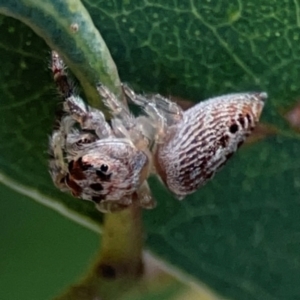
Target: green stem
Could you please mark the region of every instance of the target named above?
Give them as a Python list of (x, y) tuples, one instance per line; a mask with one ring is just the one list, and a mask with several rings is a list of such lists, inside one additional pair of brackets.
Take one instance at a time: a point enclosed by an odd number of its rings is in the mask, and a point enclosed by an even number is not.
[(102, 241), (102, 248), (98, 267), (102, 277), (107, 278), (121, 278), (125, 276), (134, 278), (142, 274), (142, 260), (141, 262), (143, 243), (142, 238), (143, 234), (142, 225), (142, 212), (140, 207), (133, 205), (127, 209), (117, 213), (110, 214), (106, 214), (104, 221), (104, 228), (107, 229), (103, 232)]
[(133, 206), (121, 212), (109, 214), (105, 215), (103, 235), (101, 239), (101, 249), (98, 258), (87, 276), (77, 285), (72, 287), (65, 293), (55, 300), (65, 300), (69, 299), (76, 300), (90, 300), (99, 297), (102, 299), (119, 299), (125, 293), (136, 286), (137, 282), (137, 278), (141, 276), (143, 271), (142, 264), (142, 226), (141, 209), (136, 206)]
[(94, 84), (100, 81), (122, 100), (122, 91), (117, 69), (108, 49), (100, 34), (96, 28), (87, 10), (79, 0), (66, 0), (62, 1), (54, 0), (0, 0), (0, 13), (18, 19), (29, 26), (36, 33), (43, 38), (50, 48), (56, 50), (61, 56), (79, 81), (86, 95), (88, 101), (92, 106), (104, 109)]

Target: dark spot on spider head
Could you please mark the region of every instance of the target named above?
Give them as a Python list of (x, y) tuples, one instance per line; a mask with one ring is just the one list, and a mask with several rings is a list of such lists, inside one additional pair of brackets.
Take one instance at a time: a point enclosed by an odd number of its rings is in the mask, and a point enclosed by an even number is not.
[(111, 174), (106, 174), (102, 171), (100, 170), (96, 170), (96, 174), (102, 181), (106, 181), (106, 182), (110, 181), (111, 177), (112, 174), (110, 173)]
[(64, 177), (61, 178), (60, 181), (61, 184), (65, 183), (66, 179), (65, 175)]
[(229, 129), (232, 134), (236, 133), (238, 130), (238, 125), (234, 123), (234, 124), (231, 125)]
[(92, 136), (88, 136), (84, 137), (77, 141), (76, 143), (79, 147), (81, 145), (90, 143), (94, 141), (96, 139)]
[(82, 161), (82, 157), (80, 157), (76, 162), (80, 167), (83, 171), (85, 171), (91, 168), (93, 166), (90, 164), (85, 163)]
[(109, 168), (108, 165), (104, 164), (103, 163), (100, 167), (100, 171), (106, 173), (107, 172)]
[(90, 184), (90, 188), (94, 190), (95, 191), (99, 191), (103, 190), (103, 186), (99, 183), (92, 183), (94, 184)]
[(70, 177), (68, 173), (65, 178), (65, 182), (67, 186), (71, 189), (71, 192), (74, 197), (79, 197), (82, 191), (82, 188), (71, 178)]
[(74, 164), (74, 160), (70, 161), (68, 164), (68, 168), (69, 172), (72, 171)]
[(69, 174), (71, 175), (72, 179), (79, 180), (85, 179), (86, 178), (84, 172), (83, 174), (83, 170), (81, 166), (78, 162), (78, 160), (76, 161), (73, 160), (69, 162), (68, 165)]
[(91, 198), (93, 202), (97, 203), (98, 205), (103, 199), (104, 201), (105, 197), (104, 195), (100, 195), (98, 196), (92, 196), (92, 198)]
[(81, 139), (77, 141), (76, 144), (77, 145), (79, 146), (85, 143), (85, 139)]

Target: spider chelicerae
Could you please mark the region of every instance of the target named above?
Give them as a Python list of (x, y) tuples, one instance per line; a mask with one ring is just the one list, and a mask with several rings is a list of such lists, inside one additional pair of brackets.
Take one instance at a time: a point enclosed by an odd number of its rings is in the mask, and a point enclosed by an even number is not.
[(52, 51), (51, 69), (60, 94), (64, 101), (63, 106), (64, 114), (50, 137), (49, 149), (50, 155), (50, 172), (55, 185), (64, 192), (71, 192), (73, 196), (95, 202), (97, 208), (103, 212), (112, 212), (121, 210), (134, 203), (144, 208), (153, 208), (155, 204), (147, 180), (151, 173), (156, 174), (171, 192), (180, 199), (192, 193), (207, 182), (226, 162), (253, 130), (260, 117), (267, 94), (263, 92), (229, 94), (204, 101), (184, 112), (178, 105), (158, 94), (149, 96), (138, 95), (127, 86), (123, 84), (123, 90), (128, 100), (141, 107), (145, 113), (135, 118), (126, 106), (117, 99), (104, 85), (98, 84), (97, 90), (112, 117), (109, 123), (101, 111), (86, 104), (79, 96), (75, 95), (73, 85), (68, 77), (64, 63), (56, 51)]

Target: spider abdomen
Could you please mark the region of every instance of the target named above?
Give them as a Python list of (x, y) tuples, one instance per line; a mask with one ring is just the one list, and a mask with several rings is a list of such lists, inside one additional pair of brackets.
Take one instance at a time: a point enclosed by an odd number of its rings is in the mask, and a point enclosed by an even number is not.
[(266, 93), (249, 93), (245, 94), (232, 94), (214, 98), (204, 101), (184, 112), (183, 119), (178, 123), (170, 127), (167, 131), (163, 142), (158, 145), (154, 160), (156, 171), (169, 190), (181, 199), (195, 191), (213, 177), (217, 170), (221, 168), (250, 134), (253, 130), (258, 121), (264, 105), (264, 101), (267, 97)]

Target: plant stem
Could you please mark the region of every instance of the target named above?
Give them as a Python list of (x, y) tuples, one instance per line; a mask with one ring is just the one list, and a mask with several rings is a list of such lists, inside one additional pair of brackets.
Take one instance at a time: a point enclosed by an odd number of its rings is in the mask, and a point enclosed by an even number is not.
[(143, 267), (142, 266), (142, 233), (141, 208), (133, 205), (129, 208), (117, 213), (105, 214), (103, 235), (101, 239), (101, 248), (98, 257), (87, 276), (77, 285), (73, 286), (55, 300), (78, 300), (107, 299), (118, 299), (127, 291), (135, 287), (138, 279), (142, 274)]
[(88, 12), (80, 0), (66, 0), (62, 1), (54, 0), (45, 0), (41, 1), (31, 0), (0, 0), (0, 13), (18, 19), (27, 25), (37, 34), (43, 38), (50, 48), (57, 51), (80, 82), (82, 88), (90, 105), (105, 110), (105, 106), (101, 103), (99, 95), (96, 89), (96, 84), (100, 81), (112, 91), (119, 99), (123, 100), (121, 86), (116, 66), (105, 43), (93, 22)]
[(102, 238), (102, 246), (98, 269), (98, 273), (105, 278), (138, 277), (142, 272), (142, 261), (141, 261), (143, 241), (142, 240), (143, 233), (142, 226), (142, 213), (141, 208), (135, 205), (129, 206), (129, 208), (117, 213), (107, 214), (105, 215), (104, 224), (104, 230)]

